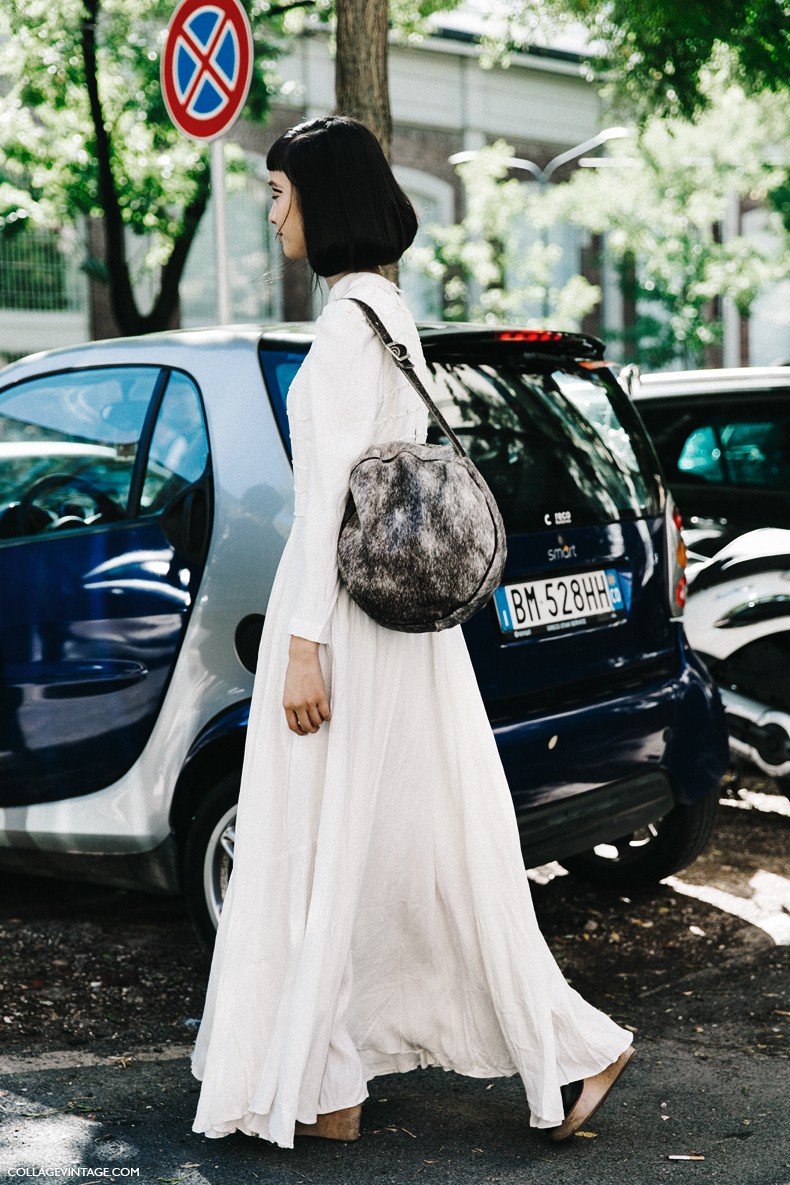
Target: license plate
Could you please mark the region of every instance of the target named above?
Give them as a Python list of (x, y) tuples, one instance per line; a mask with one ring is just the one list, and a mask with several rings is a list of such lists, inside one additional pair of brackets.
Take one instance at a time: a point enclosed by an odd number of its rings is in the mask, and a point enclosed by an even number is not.
[(581, 627), (592, 622), (600, 624), (607, 620), (613, 620), (627, 612), (623, 588), (628, 579), (614, 569), (606, 569), (523, 582), (498, 588), (493, 596), (501, 631), (512, 637), (522, 637), (540, 633), (557, 632)]

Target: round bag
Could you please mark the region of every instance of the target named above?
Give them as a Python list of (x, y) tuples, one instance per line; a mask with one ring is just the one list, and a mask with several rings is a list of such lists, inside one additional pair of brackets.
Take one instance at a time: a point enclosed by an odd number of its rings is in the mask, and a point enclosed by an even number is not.
[(451, 442), (446, 446), (397, 441), (374, 445), (362, 455), (351, 470), (349, 500), (340, 531), (337, 553), (340, 575), (351, 597), (370, 616), (384, 627), (409, 632), (438, 631), (464, 622), (488, 601), (500, 583), (506, 557), (505, 529), (500, 513), (488, 486), (416, 376), (404, 346), (394, 342), (373, 310), (362, 301), (355, 300), (376, 332), (423, 399)]

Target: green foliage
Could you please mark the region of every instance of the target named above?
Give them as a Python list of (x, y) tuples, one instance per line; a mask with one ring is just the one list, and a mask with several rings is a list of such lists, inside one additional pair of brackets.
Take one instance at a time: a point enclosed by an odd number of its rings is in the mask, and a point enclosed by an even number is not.
[(389, 18), (391, 26), (400, 34), (411, 34), (424, 32), (426, 19), (435, 13), (450, 11), (460, 6), (462, 0), (389, 0)]
[[(124, 226), (150, 243), (145, 266), (155, 269), (167, 260), (181, 236), (195, 234), (186, 213), (207, 188), (208, 148), (187, 139), (172, 126), (160, 94), (159, 61), (167, 24), (173, 10), (172, 0), (24, 0), (13, 0), (0, 36), (0, 233), (8, 233), (22, 226), (61, 227), (81, 215), (100, 215), (106, 211), (99, 182), (97, 132), (88, 100), (84, 29), (95, 7), (99, 98), (109, 145), (113, 187)], [(271, 15), (270, 6), (257, 0), (249, 6), (256, 43), (255, 73), (245, 114), (254, 119), (264, 118), (272, 85), (273, 61), (283, 17)], [(230, 163), (239, 168), (239, 153)]]
[[(461, 4), (464, 0), (368, 0), (369, 4), (386, 4), (389, 27), (395, 38), (400, 40), (421, 39), (428, 31), (428, 18), (435, 13), (453, 10)], [(333, 31), (336, 6), (335, 0), (296, 0), (287, 7), (283, 26), (286, 33), (292, 37), (313, 30)]]
[(790, 233), (790, 170), (786, 170), (780, 181), (767, 194), (769, 204), (781, 217), (786, 230)]
[[(555, 244), (541, 241), (525, 242), (524, 230), (529, 198), (522, 182), (514, 178), (508, 179), (508, 158), (513, 156), (513, 148), (501, 140), (482, 150), (472, 162), (458, 166), (465, 193), (465, 218), (458, 226), (426, 228), (432, 245), (413, 250), (411, 258), (429, 277), (442, 283), (445, 320), (480, 320), (492, 323), (526, 323), (534, 327), (549, 323), (555, 328), (578, 329), (582, 318), (597, 304), (601, 292), (581, 276), (574, 276), (562, 289), (552, 286), (552, 272), (562, 250)], [(549, 309), (547, 317), (528, 316), (527, 309), (542, 306), (545, 299)]]
[[(31, 0), (23, 6), (18, 3), (9, 23), (11, 35), (0, 57), (0, 71), (13, 85), (0, 104), (4, 131), (0, 152), (0, 168), (7, 179), (23, 180), (40, 215), (62, 223), (78, 213), (99, 213), (94, 131), (91, 125), (80, 33), (87, 14), (83, 0)], [(207, 148), (186, 139), (171, 124), (163, 102), (159, 80), (159, 61), (167, 22), (174, 8), (170, 0), (103, 0), (98, 20), (99, 86), (105, 123), (112, 140), (115, 180), (126, 223), (137, 232), (156, 231), (169, 238), (179, 230), (178, 212), (193, 196), (197, 180), (207, 166)], [(270, 85), (274, 51), (260, 3), (257, 7), (256, 71), (246, 112), (259, 118), (265, 113)]]
[(632, 0), (508, 0), (505, 18), (494, 31), (491, 48), (500, 57), (511, 47), (527, 46), (536, 29), (545, 26), (547, 17), (561, 22), (570, 19), (583, 23), (592, 49), (590, 65), (602, 80), (610, 79), (609, 92), (626, 99), (629, 110), (643, 113), (680, 114), (690, 116), (708, 104), (703, 75), (724, 46), (731, 48), (736, 79), (747, 92), (756, 93), (765, 89), (779, 91), (788, 89), (787, 61), (790, 48), (790, 6), (787, 0), (663, 0), (636, 3)]
[[(508, 162), (513, 150), (501, 141), (481, 151), (472, 162), (459, 166), (466, 194), (466, 216), (459, 226), (429, 229), (433, 243), (416, 254), (426, 274), (442, 282), (447, 319), (525, 320), (525, 309), (547, 302), (548, 316), (527, 322), (574, 329), (599, 300), (599, 290), (577, 275), (559, 291), (550, 284), (560, 248), (549, 241), (550, 228), (568, 223), (605, 239), (608, 258), (620, 269), (623, 294), (637, 302), (637, 324), (629, 328), (626, 349), (646, 365), (659, 368), (679, 358), (690, 365), (700, 365), (705, 350), (722, 339), (721, 298), (729, 299), (745, 315), (758, 295), (790, 269), (790, 244), (779, 213), (766, 212), (765, 234), (757, 238), (738, 233), (737, 222), (742, 202), (764, 208), (769, 196), (777, 210), (788, 212), (787, 171), (783, 164), (785, 130), (790, 122), (790, 96), (767, 93), (753, 97), (709, 72), (703, 79), (707, 108), (696, 120), (651, 118), (634, 140), (610, 141), (606, 168), (576, 169), (568, 183), (540, 188), (510, 172)], [(604, 327), (610, 341), (619, 335), (613, 327)]]
[(765, 89), (786, 89), (788, 82), (787, 59), (790, 48), (790, 8), (781, 0), (694, 0), (653, 0), (645, 4), (635, 4), (628, 0), (561, 0), (588, 22), (592, 18), (595, 34), (602, 37), (608, 48), (609, 65), (622, 74), (630, 99), (638, 99), (644, 110), (662, 110), (690, 115), (708, 103), (703, 74), (707, 65), (715, 60), (720, 46), (729, 46), (733, 52), (736, 80), (753, 93)]
[(709, 108), (695, 121), (649, 119), (636, 145), (620, 141), (610, 147), (611, 168), (577, 170), (567, 184), (550, 188), (543, 215), (550, 220), (567, 220), (594, 233), (605, 233), (609, 253), (624, 265), (636, 260), (635, 280), (645, 318), (640, 326), (640, 360), (659, 366), (679, 357), (690, 364), (698, 364), (705, 348), (722, 338), (721, 314), (714, 315), (712, 301), (726, 296), (742, 314), (746, 314), (760, 291), (786, 274), (790, 261), (787, 236), (778, 216), (769, 217), (769, 241), (764, 242), (732, 232), (720, 234), (745, 199), (759, 206), (787, 175), (771, 158), (778, 159), (790, 110), (790, 96), (764, 95), (748, 98), (738, 86), (720, 87), (710, 78), (705, 84)]

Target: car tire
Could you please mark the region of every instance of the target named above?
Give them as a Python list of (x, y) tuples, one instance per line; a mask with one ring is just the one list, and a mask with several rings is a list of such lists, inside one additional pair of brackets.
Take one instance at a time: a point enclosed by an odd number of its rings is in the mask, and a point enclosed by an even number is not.
[(241, 770), (235, 770), (222, 777), (211, 789), (202, 800), (187, 834), (184, 850), (183, 877), (184, 893), (193, 923), (200, 937), (208, 947), (213, 947), (219, 915), (232, 868), (236, 813), (240, 784)]
[(609, 843), (597, 845), (595, 849), (558, 861), (568, 872), (587, 882), (603, 887), (626, 890), (647, 888), (688, 866), (702, 853), (714, 833), (719, 803), (719, 792), (717, 788), (691, 805), (678, 804), (664, 816), (648, 827)]

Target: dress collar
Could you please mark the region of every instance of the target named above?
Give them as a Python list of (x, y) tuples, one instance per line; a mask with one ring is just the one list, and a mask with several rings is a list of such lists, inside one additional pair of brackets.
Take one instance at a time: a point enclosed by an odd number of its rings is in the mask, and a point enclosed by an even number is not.
[(328, 303), (346, 296), (353, 289), (373, 288), (383, 291), (400, 291), (395, 284), (381, 275), (373, 272), (352, 272), (347, 274), (335, 283), (329, 291)]

